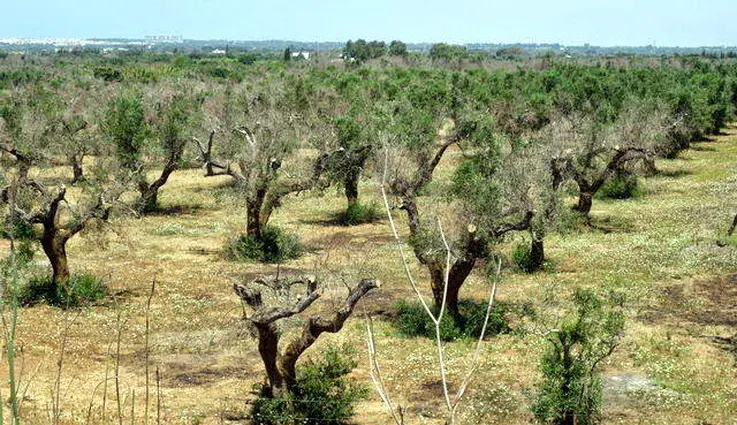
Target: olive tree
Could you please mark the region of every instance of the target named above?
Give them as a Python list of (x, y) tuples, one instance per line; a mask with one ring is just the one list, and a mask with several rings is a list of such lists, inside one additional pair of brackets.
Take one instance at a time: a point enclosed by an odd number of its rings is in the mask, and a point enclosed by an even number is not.
[(206, 144), (196, 138), (207, 176), (227, 175), (233, 179), (238, 190), (242, 192), (246, 202), (246, 216), (245, 235), (260, 239), (274, 210), (280, 206), (283, 198), (288, 195), (312, 189), (321, 183), (321, 178), (327, 169), (330, 157), (326, 150), (325, 140), (309, 140), (310, 120), (315, 119), (310, 108), (315, 89), (301, 78), (281, 79), (273, 77), (259, 77), (240, 86), (230, 87), (216, 94), (206, 106), (208, 140)]
[(54, 94), (48, 89), (38, 84), (27, 88), (12, 89), (0, 102), (0, 154), (5, 154), (4, 165), (14, 168), (21, 181), (27, 181), (32, 167), (43, 164), (48, 158), (50, 144), (54, 131), (52, 115), (55, 110)]
[[(268, 394), (272, 397), (284, 397), (292, 391), (296, 381), (296, 365), (301, 355), (314, 344), (323, 333), (338, 333), (353, 312), (356, 305), (368, 292), (380, 286), (379, 280), (363, 279), (354, 287), (350, 289), (341, 306), (327, 318), (316, 315), (301, 320), (301, 335), (287, 344), (284, 348), (280, 348), (280, 341), (283, 334), (280, 323), (287, 319), (294, 318), (306, 311), (323, 295), (315, 277), (297, 278), (281, 278), (277, 277), (273, 279), (259, 278), (244, 284), (234, 284), (233, 289), (247, 307), (253, 311), (244, 318), (255, 331), (258, 341), (258, 349), (268, 377)], [(294, 287), (305, 288), (298, 297), (293, 296)]]
[[(193, 90), (175, 86), (162, 85), (151, 89), (146, 95), (136, 90), (124, 90), (110, 101), (107, 112), (107, 118), (103, 125), (104, 134), (114, 145), (121, 170), (134, 185), (139, 193), (135, 208), (138, 213), (149, 213), (158, 208), (158, 195), (161, 188), (166, 184), (172, 173), (179, 169), (190, 137), (189, 132), (194, 125), (201, 97)], [(157, 170), (158, 175), (153, 181), (149, 180), (148, 171), (153, 168)]]
[[(23, 190), (25, 196), (30, 196), (35, 198), (33, 209), (26, 210), (19, 207), (12, 196), (4, 196), (9, 205), (13, 209), (18, 219), (30, 225), (40, 225), (41, 229), (38, 240), (52, 267), (52, 283), (55, 289), (59, 288), (64, 289), (70, 278), (66, 247), (68, 241), (74, 236), (80, 232), (93, 220), (108, 220), (112, 204), (114, 196), (103, 193), (98, 193), (87, 199), (78, 203), (73, 207), (63, 208), (68, 205), (67, 196), (67, 190), (64, 186), (51, 190), (37, 182), (33, 181), (28, 183), (15, 194)], [(13, 189), (7, 189), (7, 193)]]
[[(406, 211), (410, 240), (416, 258), (429, 271), (435, 310), (439, 309), (444, 299), (449, 312), (459, 325), (465, 322), (458, 308), (460, 290), (479, 261), (490, 256), (493, 244), (510, 232), (527, 229), (534, 215), (532, 203), (528, 199), (526, 185), (507, 185), (507, 191), (502, 189), (503, 183), (499, 178), (501, 165), (510, 166), (515, 162), (503, 160), (507, 154), (501, 151), (503, 140), (498, 137), (492, 117), (485, 111), (450, 95), (451, 87), (440, 83), (408, 87), (405, 98), (392, 106), (392, 121), (388, 128), (390, 139), (395, 148), (387, 157), (391, 159), (389, 178), (381, 187), (399, 200), (399, 209)], [(421, 213), (421, 198), (433, 177), (434, 172), (448, 149), (462, 142), (467, 145), (466, 156), (455, 169), (449, 195), (444, 198), (452, 208), (456, 225), (452, 246), (455, 258), (449, 269), (445, 270), (443, 259), (438, 256), (437, 238)], [(444, 273), (448, 274), (446, 289)]]
[(54, 153), (64, 156), (72, 170), (72, 185), (85, 180), (84, 169), (84, 162), (86, 157), (106, 154), (98, 125), (102, 121), (100, 115), (105, 111), (104, 104), (108, 89), (98, 84), (84, 81), (73, 83), (68, 83), (58, 91), (60, 105), (55, 115), (56, 128), (54, 133), (58, 136), (52, 148)]
[[(445, 258), (445, 270), (443, 284), (443, 296), (439, 307), (434, 312), (425, 301), (416, 283), (416, 279), (412, 273), (390, 208), (386, 192), (382, 190), (386, 210), (392, 234), (395, 241), (404, 270), (405, 275), (413, 291), (422, 306), (425, 313), (430, 319), (434, 326), (434, 332), (438, 370), (442, 388), (445, 425), (456, 425), (460, 409), (460, 404), (478, 370), (485, 335), (491, 313), (495, 306), (495, 302), (498, 280), (501, 270), (501, 259), (493, 259), (494, 266), (492, 287), (489, 294), (484, 320), (480, 334), (476, 342), (472, 358), (463, 374), (462, 380), (454, 393), (449, 386), (448, 372), (441, 334), (441, 323), (446, 312), (447, 294), (449, 287), (449, 282), (452, 253), (451, 248), (448, 244), (440, 219), (437, 224), (439, 241), (442, 245)], [(395, 425), (405, 425), (405, 418), (406, 410), (400, 404), (396, 406), (387, 390), (379, 362), (375, 337), (372, 320), (369, 315), (366, 322), (367, 344), (369, 359), (369, 373), (375, 388), (382, 402), (389, 412)]]
[(635, 161), (644, 160), (652, 161), (663, 149), (668, 142), (665, 136), (665, 131), (668, 125), (668, 116), (657, 104), (651, 105), (633, 100), (629, 106), (622, 111), (613, 123), (602, 123), (588, 115), (561, 116), (554, 119), (548, 127), (550, 143), (557, 147), (555, 158), (556, 172), (575, 182), (578, 188), (578, 201), (574, 210), (588, 217), (591, 210), (594, 196), (614, 174)]
[(328, 177), (343, 186), (347, 204), (346, 214), (359, 208), (359, 182), (376, 150), (377, 140), (374, 124), (374, 119), (377, 109), (374, 105), (381, 100), (381, 92), (375, 88), (373, 82), (361, 79), (349, 72), (337, 84), (337, 93), (333, 96), (326, 97), (323, 108), (327, 113), (326, 119), (318, 121), (326, 123), (331, 128), (322, 128), (317, 131), (331, 146), (332, 153), (328, 167)]

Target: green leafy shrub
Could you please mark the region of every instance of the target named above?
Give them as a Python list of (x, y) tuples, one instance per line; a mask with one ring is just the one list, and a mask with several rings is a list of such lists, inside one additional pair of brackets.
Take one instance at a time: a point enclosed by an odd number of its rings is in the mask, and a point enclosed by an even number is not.
[(120, 70), (110, 67), (97, 67), (93, 69), (93, 76), (96, 78), (101, 79), (107, 82), (119, 81), (123, 81), (123, 74)]
[(638, 177), (634, 174), (626, 172), (618, 172), (602, 186), (596, 195), (596, 199), (627, 199), (636, 198), (642, 196), (642, 191), (638, 181)]
[(550, 344), (540, 360), (540, 367), (544, 379), (539, 383), (536, 398), (533, 402), (531, 409), (537, 421), (543, 424), (563, 425), (573, 423), (584, 425), (597, 424), (600, 419), (602, 392), (601, 379), (597, 369), (601, 361), (612, 354), (623, 334), (625, 316), (621, 309), (622, 300), (614, 297), (610, 300), (604, 300), (591, 290), (579, 290), (574, 295), (573, 299), (575, 310), (567, 316), (556, 331), (550, 333), (548, 337)]
[(7, 238), (11, 238), (15, 240), (16, 256), (16, 261), (21, 264), (25, 265), (31, 262), (35, 255), (35, 246), (34, 229), (32, 225), (22, 220), (17, 220), (6, 223), (6, 227), (0, 230), (0, 236)]
[(312, 359), (297, 368), (296, 384), (289, 395), (279, 398), (267, 397), (266, 388), (262, 388), (252, 407), (251, 415), (255, 425), (289, 425), (294, 424), (317, 425), (329, 424), (338, 425), (347, 424), (354, 414), (357, 403), (368, 396), (369, 390), (364, 386), (352, 382), (346, 377), (357, 365), (354, 359), (355, 353), (350, 349), (339, 349), (331, 346), (319, 359)]
[(20, 220), (14, 220), (8, 224), (8, 228), (3, 229), (2, 236), (6, 238), (10, 238), (11, 236), (15, 239), (20, 240), (32, 240), (34, 237), (34, 229), (32, 225), (24, 221)]
[[(462, 324), (457, 324), (455, 320), (446, 312), (440, 322), (440, 336), (443, 341), (451, 341), (463, 338), (478, 338), (482, 330), (486, 314), (487, 304), (468, 300), (461, 300), (458, 305), (460, 312), (464, 319)], [(405, 300), (399, 300), (394, 304), (395, 314), (393, 321), (399, 333), (404, 336), (411, 337), (421, 336), (429, 338), (435, 338), (435, 329), (434, 324), (419, 302), (409, 302)], [(492, 309), (486, 331), (486, 336), (508, 333), (512, 329), (508, 326), (506, 315), (510, 309), (506, 304), (496, 301)]]
[(512, 253), (512, 258), (516, 266), (522, 271), (526, 273), (529, 273), (534, 270), (534, 266), (530, 244), (522, 242), (516, 245)]
[(79, 274), (71, 277), (67, 285), (57, 287), (48, 277), (44, 276), (31, 277), (24, 285), (18, 288), (18, 303), (25, 306), (31, 306), (43, 301), (51, 305), (67, 308), (71, 308), (78, 307), (99, 301), (105, 297), (106, 293), (106, 287), (102, 281), (94, 275), (88, 274)]
[(378, 208), (376, 204), (372, 203), (368, 205), (358, 204), (359, 203), (349, 205), (339, 218), (340, 223), (347, 226), (351, 226), (373, 222), (377, 220), (379, 216)]
[(247, 260), (258, 261), (269, 263), (281, 262), (286, 260), (298, 258), (302, 255), (304, 248), (296, 235), (286, 233), (281, 228), (274, 226), (268, 226), (263, 230), (260, 238), (251, 235), (232, 238), (226, 243), (225, 254), (228, 259), (235, 260)]

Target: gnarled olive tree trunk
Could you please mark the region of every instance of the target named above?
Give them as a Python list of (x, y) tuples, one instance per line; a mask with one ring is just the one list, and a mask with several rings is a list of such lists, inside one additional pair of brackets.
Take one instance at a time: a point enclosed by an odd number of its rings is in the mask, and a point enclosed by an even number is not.
[(69, 283), (70, 275), (66, 250), (66, 245), (69, 239), (84, 229), (90, 221), (94, 219), (107, 220), (110, 212), (110, 207), (104, 204), (102, 196), (98, 197), (98, 202), (88, 209), (84, 215), (73, 222), (63, 225), (59, 222), (59, 212), (60, 204), (65, 200), (66, 188), (62, 186), (56, 194), (50, 197), (49, 192), (39, 184), (35, 182), (31, 185), (49, 200), (40, 210), (33, 213), (29, 213), (21, 210), (15, 205), (12, 206), (19, 215), (20, 219), (30, 224), (40, 224), (44, 228), (39, 240), (52, 268), (52, 282), (55, 288), (63, 287)]
[[(234, 284), (234, 292), (253, 310), (253, 314), (245, 319), (256, 329), (259, 342), (259, 352), (266, 371), (269, 383), (267, 394), (272, 397), (282, 397), (293, 391), (296, 380), (296, 365), (299, 358), (323, 333), (335, 333), (339, 332), (361, 298), (371, 290), (380, 286), (379, 281), (367, 279), (360, 281), (358, 285), (350, 290), (341, 307), (328, 319), (317, 316), (310, 317), (303, 321), (301, 336), (289, 343), (281, 352), (279, 345), (281, 334), (277, 327), (277, 321), (295, 316), (305, 311), (320, 297), (322, 292), (318, 290), (315, 278), (291, 280), (279, 279), (269, 282), (262, 279), (257, 279), (247, 284)], [(304, 285), (307, 292), (293, 305), (268, 306), (264, 305), (260, 287), (266, 287), (278, 292), (296, 285)]]

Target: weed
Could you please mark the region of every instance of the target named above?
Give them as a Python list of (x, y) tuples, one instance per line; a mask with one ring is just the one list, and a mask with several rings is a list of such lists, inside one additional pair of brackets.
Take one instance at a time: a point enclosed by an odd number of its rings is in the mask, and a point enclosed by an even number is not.
[(297, 236), (284, 232), (281, 228), (274, 226), (269, 226), (263, 230), (260, 238), (252, 235), (240, 236), (228, 240), (225, 247), (225, 255), (228, 259), (237, 261), (242, 260), (247, 260), (258, 261), (266, 263), (277, 263), (287, 260), (299, 258), (302, 254), (304, 249)]

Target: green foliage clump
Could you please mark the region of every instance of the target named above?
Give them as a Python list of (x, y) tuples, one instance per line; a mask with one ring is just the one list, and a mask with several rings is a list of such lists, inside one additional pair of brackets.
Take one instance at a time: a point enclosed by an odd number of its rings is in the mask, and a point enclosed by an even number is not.
[(251, 414), (254, 425), (281, 425), (294, 424), (317, 425), (329, 424), (338, 425), (347, 424), (354, 414), (357, 403), (367, 397), (369, 393), (368, 388), (349, 381), (346, 376), (357, 366), (353, 352), (349, 349), (339, 349), (331, 347), (318, 359), (313, 359), (298, 367), (295, 386), (287, 396), (276, 398), (268, 397), (268, 388), (262, 388), (252, 408)]
[(340, 223), (347, 226), (351, 226), (373, 222), (377, 220), (379, 216), (378, 206), (374, 203), (367, 205), (356, 203), (348, 206), (346, 210), (341, 215), (339, 218)]
[(123, 81), (123, 73), (118, 69), (110, 67), (97, 67), (93, 69), (93, 76), (106, 82)]
[(35, 255), (35, 234), (33, 226), (25, 221), (21, 220), (10, 220), (3, 229), (0, 229), (0, 235), (1, 237), (15, 240), (16, 258), (16, 262), (22, 265), (27, 265), (32, 261)]
[(468, 54), (466, 46), (454, 45), (443, 43), (432, 44), (429, 54), (430, 58), (434, 60), (444, 60), (448, 61), (466, 58)]
[(601, 298), (593, 290), (578, 290), (572, 298), (576, 309), (564, 321), (557, 330), (550, 333), (549, 340), (550, 344), (540, 360), (540, 368), (544, 378), (538, 385), (537, 395), (532, 406), (532, 411), (538, 423), (561, 425), (572, 423), (584, 425), (597, 424), (600, 419), (602, 388), (598, 367), (603, 360), (611, 355), (623, 335), (625, 318), (622, 308), (622, 299), (615, 296), (606, 300)]
[(516, 266), (522, 271), (526, 273), (530, 273), (534, 270), (534, 266), (533, 261), (531, 248), (529, 244), (524, 242), (515, 246), (514, 250), (512, 252), (512, 258)]
[(33, 277), (17, 289), (17, 296), (19, 304), (25, 306), (31, 306), (43, 301), (51, 305), (66, 308), (74, 308), (93, 303), (101, 300), (105, 297), (107, 289), (102, 280), (91, 274), (79, 274), (71, 277), (69, 281), (65, 285), (59, 286), (55, 285), (47, 276), (42, 276)]
[(626, 172), (619, 172), (604, 184), (596, 194), (596, 198), (601, 199), (628, 199), (640, 197), (642, 194), (642, 190), (639, 184), (637, 175)]
[(129, 94), (117, 98), (110, 102), (103, 127), (105, 135), (111, 139), (116, 148), (117, 154), (124, 168), (131, 170), (137, 170), (141, 159), (143, 147), (150, 130), (146, 122), (142, 100), (139, 94)]
[[(459, 310), (464, 319), (461, 323), (457, 323), (452, 316), (446, 312), (440, 322), (440, 336), (443, 341), (451, 341), (464, 338), (478, 338), (481, 334), (486, 314), (487, 304), (468, 300), (461, 300), (458, 304)], [(393, 321), (399, 333), (404, 336), (411, 337), (422, 336), (435, 339), (435, 325), (419, 302), (411, 302), (400, 300), (394, 304), (395, 314)], [(506, 316), (510, 309), (506, 304), (496, 301), (490, 315), (485, 336), (507, 333), (511, 331)]]
[(225, 257), (231, 260), (247, 260), (258, 261), (266, 263), (275, 263), (298, 258), (302, 255), (304, 248), (296, 235), (287, 233), (282, 229), (276, 226), (267, 226), (261, 233), (260, 237), (253, 235), (238, 236), (227, 241), (225, 248)]

